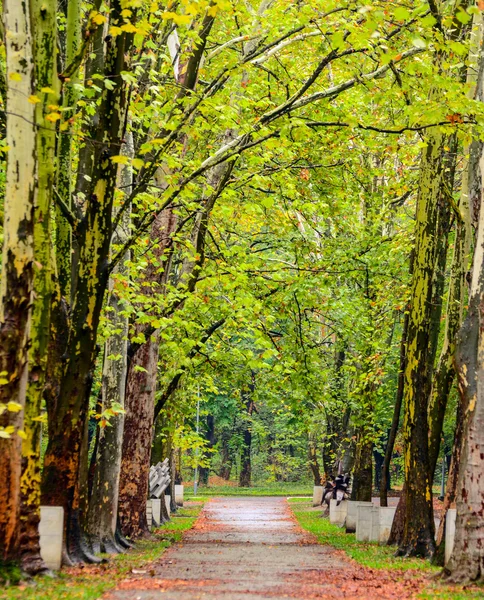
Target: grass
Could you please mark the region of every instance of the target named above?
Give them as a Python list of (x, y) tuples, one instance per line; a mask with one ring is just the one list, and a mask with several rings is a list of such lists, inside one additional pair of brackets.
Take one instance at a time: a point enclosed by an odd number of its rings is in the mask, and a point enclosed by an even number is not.
[[(274, 483), (266, 483), (247, 488), (229, 485), (215, 486), (199, 486), (197, 490), (197, 497), (218, 496), (309, 496), (309, 494), (312, 498), (313, 488), (312, 484), (298, 483), (284, 483), (276, 482)], [(189, 500), (193, 499), (193, 485), (185, 485), (185, 495)]]
[[(329, 545), (344, 552), (353, 560), (363, 566), (373, 569), (381, 569), (418, 572), (430, 576), (437, 576), (442, 568), (431, 565), (426, 559), (407, 559), (394, 556), (395, 548), (366, 542), (357, 542), (354, 534), (346, 534), (344, 529), (330, 523), (328, 519), (321, 517), (321, 509), (313, 509), (305, 499), (289, 499), (296, 518), (301, 527), (314, 535), (320, 543)], [(484, 588), (476, 586), (466, 589), (461, 586), (450, 586), (436, 581), (428, 585), (426, 590), (419, 595), (419, 599), (426, 600), (434, 599), (443, 600), (457, 600), (484, 599)]]
[(193, 525), (201, 509), (200, 506), (180, 509), (172, 516), (172, 520), (154, 532), (153, 539), (147, 540), (141, 540), (125, 554), (111, 557), (107, 564), (97, 565), (90, 565), (68, 569), (64, 569), (54, 578), (37, 578), (31, 583), (5, 589), (0, 589), (0, 600), (96, 600), (104, 593), (113, 588), (135, 568), (139, 569), (160, 557), (168, 547), (181, 539), (183, 531), (190, 529)]

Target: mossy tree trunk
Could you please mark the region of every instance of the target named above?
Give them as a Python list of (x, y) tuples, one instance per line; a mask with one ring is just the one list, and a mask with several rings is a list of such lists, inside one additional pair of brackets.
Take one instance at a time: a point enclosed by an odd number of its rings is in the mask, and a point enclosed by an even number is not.
[[(126, 117), (126, 90), (120, 74), (126, 69), (125, 61), (129, 51), (131, 36), (123, 32), (119, 36), (107, 38), (104, 71), (104, 76), (113, 83), (102, 91), (97, 119), (89, 133), (94, 142), (91, 147), (92, 157), (89, 185), (85, 198), (85, 210), (77, 232), (79, 247), (79, 262), (76, 268), (77, 278), (73, 294), (72, 316), (69, 328), (68, 344), (55, 411), (55, 429), (51, 426), (48, 445), (45, 457), (42, 490), (43, 501), (47, 504), (63, 506), (66, 514), (66, 532), (67, 550), (73, 560), (83, 560), (92, 558), (81, 547), (81, 534), (79, 524), (79, 484), (81, 447), (88, 410), (89, 392), (96, 351), (97, 332), (102, 305), (108, 282), (108, 260), (112, 229), (112, 215), (117, 166), (111, 157), (119, 155)], [(124, 22), (119, 1), (112, 0), (110, 22), (114, 25)]]
[[(36, 148), (38, 160), (34, 215), (34, 250), (36, 266), (34, 274), (34, 286), (35, 292), (31, 332), (31, 344), (29, 358), (29, 381), (27, 391), (24, 428), (25, 436), (22, 444), (21, 511), (21, 546), (23, 571), (33, 574), (46, 569), (40, 555), (38, 526), (40, 519), (40, 438), (41, 424), (39, 420), (46, 376), (52, 293), (51, 211), (53, 202), (53, 191), (55, 175), (55, 162), (56, 134), (54, 123), (48, 119), (49, 105), (57, 105), (58, 84), (56, 58), (56, 15), (57, 3), (53, 0), (48, 1), (30, 0), (37, 97), (42, 101), (36, 104)], [(49, 88), (52, 93), (42, 93), (42, 88)]]
[[(129, 250), (113, 272), (109, 285), (108, 314), (114, 331), (106, 341), (104, 351), (102, 388), (102, 411), (108, 415), (109, 423), (100, 429), (96, 453), (92, 491), (89, 503), (87, 527), (91, 545), (96, 552), (116, 553), (124, 550), (116, 543), (115, 536), (117, 514), (124, 425), (124, 408), (127, 371), (128, 319), (127, 313), (123, 312), (124, 304), (119, 292), (128, 273), (125, 265), (130, 256)], [(113, 245), (118, 246), (124, 244), (129, 235), (131, 218), (130, 211), (126, 210), (113, 236)], [(133, 176), (131, 168), (125, 165), (120, 168), (119, 185), (126, 195), (130, 194)], [(134, 151), (131, 132), (127, 132), (123, 153), (132, 158)]]
[(9, 147), (5, 188), (2, 263), (2, 274), (0, 285), (0, 477), (2, 488), (2, 500), (0, 504), (0, 579), (9, 579), (8, 568), (20, 564), (20, 508), (21, 438), (18, 433), (23, 431), (24, 413), (28, 375), (28, 352), (31, 314), (34, 259), (33, 236), (36, 177), (36, 135), (34, 105), (27, 100), (35, 93), (34, 80), (33, 49), (30, 26), (30, 3), (16, 0), (4, 0), (3, 13), (5, 32), (7, 96), (7, 143)]

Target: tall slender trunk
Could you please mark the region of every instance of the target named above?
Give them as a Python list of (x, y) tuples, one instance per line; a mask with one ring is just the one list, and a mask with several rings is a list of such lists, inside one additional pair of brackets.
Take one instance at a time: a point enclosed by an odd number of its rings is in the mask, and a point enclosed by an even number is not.
[[(27, 390), (24, 427), (25, 435), (22, 445), (21, 508), (21, 541), (22, 567), (26, 572), (33, 574), (47, 569), (40, 556), (38, 525), (40, 520), (40, 442), (41, 424), (39, 420), (46, 376), (52, 293), (51, 213), (55, 172), (55, 154), (56, 134), (54, 124), (48, 120), (49, 105), (55, 104), (58, 85), (56, 62), (56, 1), (31, 0), (30, 4), (35, 63), (36, 85), (37, 95), (43, 100), (36, 105), (36, 140), (38, 164), (34, 216), (34, 254), (37, 267), (34, 272), (34, 283), (35, 295), (33, 308), (29, 362), (29, 380)], [(42, 88), (49, 88), (52, 93), (42, 93)]]
[[(58, 194), (69, 209), (73, 209), (72, 194), (73, 190), (72, 155), (72, 129), (71, 120), (74, 114), (74, 109), (77, 97), (75, 84), (79, 82), (76, 74), (70, 81), (64, 82), (63, 87), (62, 108), (62, 133), (59, 138), (58, 149), (58, 167), (56, 175), (56, 185)], [(61, 295), (65, 298), (69, 298), (71, 293), (72, 229), (61, 209), (58, 205), (56, 211), (56, 255), (57, 277)], [(64, 67), (72, 63), (79, 50), (81, 37), (81, 0), (68, 0), (67, 5), (65, 31), (65, 46)]]
[(389, 486), (389, 481), (390, 465), (393, 453), (396, 437), (398, 432), (404, 389), (404, 378), (407, 334), (408, 326), (408, 312), (405, 312), (400, 349), (399, 369), (396, 396), (393, 417), (385, 451), (385, 455), (381, 471), (380, 494), (380, 506), (384, 507), (388, 506), (387, 494)]
[[(460, 330), (457, 343), (456, 362), (460, 401), (451, 468), (447, 487), (446, 504), (450, 503), (455, 494), (457, 512), (454, 548), (443, 575), (454, 582), (484, 581), (484, 555), (482, 549), (482, 541), (484, 537), (484, 391), (483, 387), (484, 375), (484, 194), (483, 186), (484, 168), (484, 144), (476, 141), (471, 145), (468, 184), (469, 206), (475, 210), (474, 219), (478, 225), (474, 250), (468, 312)], [(479, 42), (476, 96), (481, 102), (484, 97), (484, 50)], [(482, 36), (482, 15), (480, 21), (479, 35)]]
[(406, 513), (404, 530), (399, 549), (399, 554), (431, 556), (435, 550), (432, 498), (432, 488), (428, 470), (428, 449), (427, 404), (431, 388), (432, 356), (431, 350), (433, 281), (438, 248), (437, 233), (439, 200), (444, 180), (444, 150), (447, 140), (439, 131), (432, 131), (427, 137), (421, 163), (416, 219), (416, 237), (411, 290), (405, 375), (403, 433), (404, 437)]
[[(122, 282), (118, 278), (127, 276), (128, 270), (125, 265), (130, 256), (129, 250), (113, 272), (110, 282), (110, 293), (108, 302), (110, 321), (114, 331), (105, 342), (102, 389), (102, 412), (112, 412), (108, 426), (102, 427), (99, 434), (93, 480), (92, 492), (89, 503), (87, 527), (90, 540), (94, 550), (109, 553), (116, 553), (122, 551), (115, 539), (124, 425), (124, 410), (127, 370), (127, 341), (129, 324), (127, 314), (123, 313), (124, 303), (117, 288), (122, 287)], [(131, 215), (130, 210), (126, 210), (113, 236), (113, 244), (122, 245), (129, 236)], [(126, 165), (120, 168), (119, 187), (129, 196), (133, 178), (131, 168)], [(126, 156), (133, 157), (133, 137), (131, 132), (127, 132), (123, 152)]]
[(21, 438), (18, 432), (23, 430), (24, 412), (28, 374), (28, 351), (32, 298), (34, 251), (33, 246), (34, 202), (36, 182), (36, 132), (34, 117), (34, 106), (28, 100), (34, 93), (33, 49), (30, 28), (29, 3), (16, 0), (5, 0), (3, 6), (7, 75), (7, 143), (9, 147), (5, 189), (2, 264), (2, 276), (0, 282), (0, 480), (2, 484), (2, 498), (0, 502), (0, 579), (9, 579), (8, 567), (19, 563), (20, 555), (19, 533), (20, 525)]
[[(214, 419), (213, 415), (207, 415), (206, 426), (207, 427), (205, 435), (206, 441), (208, 442), (206, 447), (209, 451), (213, 448), (216, 442), (215, 437), (215, 426)], [(200, 467), (199, 471), (200, 473), (200, 483), (203, 485), (208, 485), (209, 478), (210, 472), (210, 464), (206, 467)], [(210, 462), (211, 452), (207, 452), (204, 458)]]
[(317, 486), (321, 485), (321, 475), (318, 462), (317, 455), (317, 446), (314, 437), (312, 433), (308, 432), (308, 458), (309, 464), (311, 471), (313, 477), (314, 485)]
[[(126, 388), (125, 407), (125, 419), (121, 469), (119, 489), (119, 520), (123, 534), (131, 538), (135, 538), (148, 532), (146, 520), (146, 503), (148, 495), (148, 482), (153, 431), (154, 410), (159, 349), (159, 334), (155, 331), (147, 341), (138, 348), (129, 363)], [(172, 210), (166, 210), (158, 215), (152, 227), (151, 240), (158, 240), (155, 249), (155, 259), (157, 263), (162, 259), (171, 242), (171, 236), (176, 226), (176, 217)], [(158, 264), (152, 264), (147, 271), (144, 281), (147, 294), (164, 293), (164, 287), (170, 270), (164, 261), (165, 269), (160, 276)], [(139, 331), (143, 330), (144, 326), (139, 326)]]
[[(155, 333), (155, 339), (147, 342), (142, 345), (131, 360), (129, 365), (126, 386), (124, 431), (119, 489), (118, 512), (119, 521), (123, 535), (133, 539), (149, 533), (146, 517), (146, 504), (148, 497), (148, 483), (150, 463), (151, 446), (153, 437), (153, 422), (159, 348), (158, 337)], [(136, 368), (141, 367), (142, 371)]]
[[(124, 33), (106, 40), (105, 76), (116, 84), (102, 91), (96, 126), (90, 133), (95, 142), (92, 146), (93, 159), (84, 215), (78, 230), (79, 260), (67, 349), (55, 415), (55, 425), (51, 430), (44, 462), (42, 490), (43, 501), (50, 505), (59, 505), (64, 507), (66, 518), (66, 536), (68, 550), (74, 559), (83, 560), (90, 557), (80, 548), (79, 507), (79, 484), (82, 441), (88, 410), (89, 391), (96, 354), (97, 331), (105, 292), (108, 282), (108, 260), (111, 235), (113, 198), (116, 181), (117, 165), (111, 158), (119, 153), (124, 130), (127, 98), (125, 86), (122, 82), (121, 72), (125, 70), (125, 58), (129, 51), (131, 35)], [(111, 23), (124, 22), (119, 0), (111, 2)]]
[(239, 476), (239, 487), (251, 487), (251, 462), (252, 440), (252, 427), (251, 418), (255, 408), (254, 404), (253, 395), (255, 387), (254, 380), (254, 374), (252, 374), (252, 381), (248, 386), (248, 388), (242, 392), (242, 398), (244, 402), (246, 413), (244, 416), (242, 433), (243, 435), (243, 440), (241, 460), (241, 468)]
[(367, 427), (360, 426), (358, 433), (356, 445), (356, 454), (354, 468), (354, 475), (353, 479), (351, 499), (357, 501), (371, 501), (372, 495), (372, 456), (373, 442)]

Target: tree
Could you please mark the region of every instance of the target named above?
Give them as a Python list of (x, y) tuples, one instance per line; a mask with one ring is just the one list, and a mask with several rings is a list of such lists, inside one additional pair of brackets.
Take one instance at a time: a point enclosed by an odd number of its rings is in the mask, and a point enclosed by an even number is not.
[(0, 475), (3, 489), (3, 497), (0, 506), (0, 571), (2, 579), (10, 579), (8, 569), (20, 562), (20, 501), (21, 447), (28, 375), (28, 351), (32, 305), (32, 289), (34, 273), (34, 204), (36, 185), (37, 151), (36, 146), (35, 109), (29, 98), (35, 94), (33, 54), (29, 3), (7, 0), (4, 4), (4, 17), (7, 75), (7, 104), (15, 109), (7, 112), (7, 141), (9, 148), (4, 206), (4, 235), (2, 255), (2, 275), (0, 289)]

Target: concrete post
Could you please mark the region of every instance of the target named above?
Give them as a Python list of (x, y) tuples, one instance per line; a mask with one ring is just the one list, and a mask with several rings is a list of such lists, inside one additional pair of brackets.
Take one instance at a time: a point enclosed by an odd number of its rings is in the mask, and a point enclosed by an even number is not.
[(57, 570), (61, 568), (64, 519), (64, 507), (40, 506), (40, 521), (39, 525), (40, 543), (40, 550), (41, 556), (48, 568), (53, 570)]

